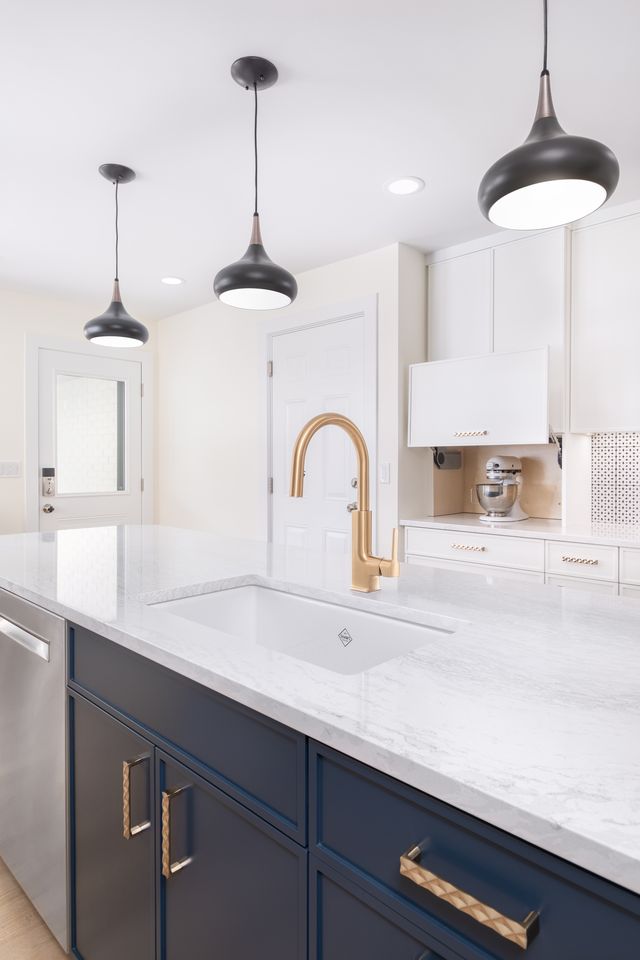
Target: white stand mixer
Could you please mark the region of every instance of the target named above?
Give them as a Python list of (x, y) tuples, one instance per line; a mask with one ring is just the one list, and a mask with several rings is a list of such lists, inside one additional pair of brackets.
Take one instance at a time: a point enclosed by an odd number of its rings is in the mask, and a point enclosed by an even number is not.
[(521, 482), (522, 464), (520, 458), (507, 456), (490, 457), (486, 464), (487, 482), (476, 484), (476, 491), (479, 503), (487, 513), (479, 517), (481, 521), (489, 523), (500, 522), (512, 522), (528, 519), (528, 515), (523, 511), (518, 501), (519, 490)]

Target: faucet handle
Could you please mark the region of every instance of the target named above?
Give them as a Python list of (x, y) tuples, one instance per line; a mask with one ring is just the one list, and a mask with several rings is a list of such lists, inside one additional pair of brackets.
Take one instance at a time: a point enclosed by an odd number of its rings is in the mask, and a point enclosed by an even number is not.
[(398, 528), (393, 528), (392, 534), (391, 559), (382, 559), (380, 562), (380, 572), (382, 576), (395, 578), (399, 577), (400, 569), (398, 559)]

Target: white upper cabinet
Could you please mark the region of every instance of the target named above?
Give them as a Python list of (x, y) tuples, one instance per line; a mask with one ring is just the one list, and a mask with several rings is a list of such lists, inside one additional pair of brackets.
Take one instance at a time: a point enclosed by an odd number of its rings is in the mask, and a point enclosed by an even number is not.
[(428, 360), (443, 360), (476, 354), (484, 354), (492, 351), (492, 250), (483, 250), (429, 265), (428, 281)]
[[(550, 424), (556, 432), (565, 430), (565, 337), (567, 306), (568, 248), (567, 230), (561, 228), (497, 244), (478, 251), (435, 261), (429, 267), (429, 297), (428, 301), (429, 361), (436, 361), (468, 357), (478, 354), (510, 352), (549, 347), (549, 398)], [(436, 255), (446, 257), (451, 250)], [(511, 442), (526, 442), (514, 437)]]
[(550, 424), (559, 433), (564, 426), (565, 342), (565, 324), (567, 293), (567, 234), (561, 229), (547, 232), (496, 247), (494, 251), (493, 334), (493, 349), (497, 352), (526, 350), (549, 345)]
[(571, 430), (577, 433), (629, 431), (640, 431), (640, 214), (574, 230), (572, 260), (572, 350), (571, 373)]
[(548, 349), (540, 349), (504, 354), (493, 353), (480, 357), (416, 364), (410, 368), (409, 446), (441, 446), (527, 444), (548, 443)]

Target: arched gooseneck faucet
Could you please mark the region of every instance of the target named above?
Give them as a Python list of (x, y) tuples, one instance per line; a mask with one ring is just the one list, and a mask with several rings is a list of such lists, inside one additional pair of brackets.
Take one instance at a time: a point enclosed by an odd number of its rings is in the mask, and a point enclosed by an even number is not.
[(336, 413), (324, 413), (313, 418), (302, 428), (296, 440), (293, 451), (290, 496), (302, 498), (304, 482), (304, 467), (307, 449), (312, 438), (321, 428), (331, 425), (341, 427), (353, 442), (358, 460), (358, 507), (352, 513), (352, 589), (362, 592), (372, 592), (380, 589), (379, 576), (398, 578), (399, 574), (399, 565), (397, 557), (397, 528), (393, 530), (392, 557), (388, 559), (372, 556), (372, 515), (369, 502), (369, 457), (365, 439), (356, 425), (344, 415)]

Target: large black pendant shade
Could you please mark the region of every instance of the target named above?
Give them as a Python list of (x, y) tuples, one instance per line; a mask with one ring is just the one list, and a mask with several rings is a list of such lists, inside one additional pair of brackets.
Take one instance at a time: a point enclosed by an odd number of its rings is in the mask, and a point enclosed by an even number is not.
[(613, 152), (605, 145), (595, 140), (567, 134), (559, 124), (553, 105), (547, 61), (547, 0), (543, 0), (545, 33), (543, 70), (540, 79), (538, 105), (533, 125), (525, 143), (505, 155), (492, 165), (481, 181), (478, 193), (479, 206), (485, 217), (497, 225), (509, 229), (534, 230), (562, 225), (583, 218), (601, 206), (614, 193), (619, 177), (619, 164)]
[(99, 169), (100, 174), (115, 185), (115, 276), (111, 303), (102, 314), (88, 321), (84, 327), (84, 336), (93, 343), (105, 347), (122, 348), (143, 346), (148, 340), (150, 334), (144, 325), (130, 316), (123, 304), (120, 296), (118, 248), (119, 244), (118, 221), (118, 184), (129, 182), (135, 178), (135, 172), (129, 168), (118, 164), (103, 164)]
[(214, 292), (221, 302), (236, 307), (255, 310), (275, 309), (289, 305), (297, 297), (297, 282), (291, 273), (271, 260), (262, 243), (258, 205), (257, 92), (273, 85), (278, 79), (277, 68), (268, 61), (258, 57), (244, 57), (234, 62), (231, 69), (233, 79), (247, 90), (254, 89), (254, 146), (255, 174), (254, 178), (255, 198), (251, 236), (249, 245), (242, 258), (221, 269), (214, 278)]

